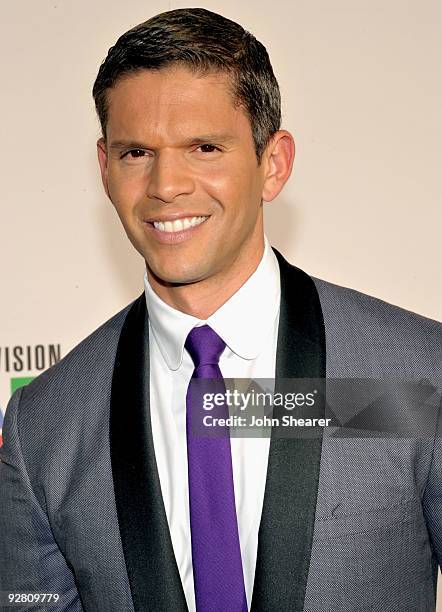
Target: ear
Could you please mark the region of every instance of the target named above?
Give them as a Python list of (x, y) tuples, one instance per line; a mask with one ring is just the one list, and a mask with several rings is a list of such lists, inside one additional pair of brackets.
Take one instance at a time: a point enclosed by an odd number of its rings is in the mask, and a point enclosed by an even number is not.
[(274, 134), (263, 155), (262, 163), (266, 163), (262, 197), (264, 201), (272, 201), (280, 192), (290, 176), (292, 171), (295, 153), (295, 145), (293, 137), (287, 130), (280, 130)]
[(100, 138), (97, 142), (97, 151), (98, 159), (100, 167), (102, 181), (106, 194), (110, 199), (108, 184), (108, 160), (106, 146), (106, 142), (104, 138)]

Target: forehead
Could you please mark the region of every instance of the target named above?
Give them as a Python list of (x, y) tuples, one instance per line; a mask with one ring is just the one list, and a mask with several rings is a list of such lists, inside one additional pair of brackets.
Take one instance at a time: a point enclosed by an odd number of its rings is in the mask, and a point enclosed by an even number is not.
[(175, 67), (159, 70), (145, 70), (123, 77), (108, 91), (107, 98), (108, 112), (107, 137), (119, 138), (122, 132), (130, 132), (131, 137), (143, 137), (146, 133), (169, 138), (189, 137), (192, 132), (207, 133), (219, 130), (224, 133), (228, 131), (239, 137), (251, 136), (250, 122), (242, 106), (235, 103), (229, 75), (220, 72), (204, 74), (197, 74), (185, 67)]

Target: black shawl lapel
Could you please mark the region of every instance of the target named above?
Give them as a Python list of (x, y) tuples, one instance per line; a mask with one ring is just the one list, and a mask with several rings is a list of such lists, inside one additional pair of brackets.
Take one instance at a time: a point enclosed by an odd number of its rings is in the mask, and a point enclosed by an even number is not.
[[(271, 438), (269, 458), (262, 516), (259, 530), (257, 560), (251, 610), (255, 612), (298, 612), (303, 610), (311, 551), (320, 465), (322, 438), (306, 439)], [(278, 378), (325, 378), (325, 334), (321, 306), (315, 285), (309, 276), (286, 261), (278, 251), (274, 249), (279, 263), (281, 280), (281, 306), (277, 345), (276, 374), (275, 391), (279, 389)]]
[(127, 315), (120, 337), (114, 370), (111, 399), (110, 432), (111, 459), (118, 521), (135, 612), (151, 610), (158, 612), (186, 612), (187, 608), (183, 589), (174, 554), (164, 507), (154, 451), (149, 406), (149, 352), (147, 311), (144, 294), (134, 302)]

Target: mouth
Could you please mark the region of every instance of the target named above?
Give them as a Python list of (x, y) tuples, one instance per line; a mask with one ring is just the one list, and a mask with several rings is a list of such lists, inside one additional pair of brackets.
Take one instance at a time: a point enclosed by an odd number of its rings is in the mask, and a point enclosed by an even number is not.
[(176, 245), (186, 242), (201, 231), (200, 228), (210, 217), (210, 215), (200, 215), (198, 216), (191, 216), (175, 218), (172, 217), (160, 219), (150, 219), (145, 221), (145, 226), (149, 233), (159, 244), (166, 245)]
[(162, 221), (156, 221), (155, 220), (147, 222), (157, 230), (161, 232), (170, 233), (176, 233), (184, 231), (202, 224), (210, 217), (208, 216), (194, 216), (192, 217), (183, 217), (178, 219)]

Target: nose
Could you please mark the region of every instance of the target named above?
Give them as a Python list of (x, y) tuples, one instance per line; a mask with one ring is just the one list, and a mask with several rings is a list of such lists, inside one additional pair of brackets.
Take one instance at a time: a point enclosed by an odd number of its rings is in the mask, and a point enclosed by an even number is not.
[(187, 195), (192, 193), (194, 189), (194, 182), (189, 168), (179, 151), (162, 151), (156, 155), (150, 170), (147, 191), (148, 198), (156, 199), (166, 203), (172, 203), (175, 199), (181, 195)]

